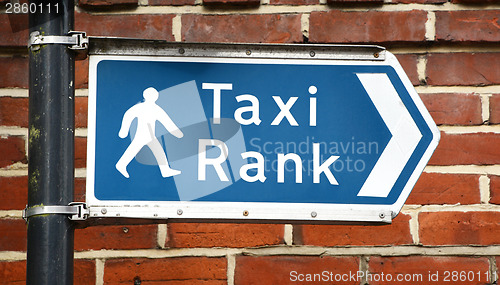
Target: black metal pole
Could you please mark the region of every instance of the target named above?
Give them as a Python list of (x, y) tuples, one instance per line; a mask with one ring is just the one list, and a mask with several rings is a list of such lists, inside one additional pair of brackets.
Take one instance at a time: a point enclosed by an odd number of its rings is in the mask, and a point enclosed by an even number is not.
[[(28, 195), (28, 207), (59, 205), (65, 206), (73, 201), (74, 181), (74, 55), (67, 45), (59, 44), (46, 44), (37, 49), (31, 48), (29, 52), (29, 159), (28, 174), (29, 178)], [(67, 215), (57, 214), (48, 214), (29, 217), (28, 222), (27, 272), (27, 284), (73, 284), (73, 270), (74, 228)], [(60, 0), (54, 1), (39, 0), (30, 2), (30, 6), (36, 12), (29, 15), (30, 33), (37, 31), (44, 36), (67, 36), (68, 32), (73, 29), (74, 17), (74, 0)]]

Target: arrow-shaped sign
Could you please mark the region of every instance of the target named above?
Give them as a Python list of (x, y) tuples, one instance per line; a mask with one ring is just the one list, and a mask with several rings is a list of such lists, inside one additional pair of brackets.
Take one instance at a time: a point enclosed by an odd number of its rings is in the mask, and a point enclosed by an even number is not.
[(387, 75), (382, 73), (380, 74), (357, 74), (357, 75), (388, 128), (392, 136), (390, 140), (358, 194), (358, 196), (377, 197), (387, 197), (392, 188), (406, 165), (422, 136), (417, 126), (399, 96)]
[[(242, 45), (211, 45), (155, 43), (154, 48), (124, 40), (105, 41), (100, 48), (91, 50), (89, 84), (89, 113), (87, 195), (88, 205), (100, 208), (94, 214), (98, 216), (117, 215), (129, 217), (308, 220), (388, 221), (397, 215), (438, 143), (439, 132), (411, 83), (393, 55), (379, 47)], [(137, 55), (117, 55), (122, 45)]]

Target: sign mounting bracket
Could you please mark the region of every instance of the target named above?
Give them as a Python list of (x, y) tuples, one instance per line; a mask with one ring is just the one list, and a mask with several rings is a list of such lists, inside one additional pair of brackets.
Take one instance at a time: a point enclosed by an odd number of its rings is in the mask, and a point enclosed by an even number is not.
[(41, 35), (39, 31), (35, 31), (30, 34), (30, 36), (28, 44), (28, 48), (35, 50), (39, 50), (41, 45), (52, 44), (57, 44), (68, 45), (68, 48), (72, 50), (79, 51), (88, 50), (88, 39), (85, 32), (77, 31), (70, 31), (67, 36)]
[(80, 221), (85, 220), (89, 217), (90, 213), (90, 209), (87, 207), (86, 203), (80, 202), (71, 202), (67, 206), (55, 205), (51, 205), (34, 207), (28, 208), (28, 207), (23, 210), (23, 219), (26, 221), (33, 216), (51, 214), (58, 214), (67, 215), (70, 220), (76, 221)]

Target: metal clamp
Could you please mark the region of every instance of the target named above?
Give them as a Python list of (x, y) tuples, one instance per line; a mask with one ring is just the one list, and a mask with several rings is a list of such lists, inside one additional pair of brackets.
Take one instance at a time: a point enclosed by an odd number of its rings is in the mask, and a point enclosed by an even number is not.
[(31, 216), (50, 214), (55, 214), (68, 215), (68, 219), (76, 221), (85, 220), (90, 216), (90, 211), (85, 203), (81, 202), (73, 202), (66, 206), (60, 206), (56, 205), (46, 206), (41, 206), (29, 208), (27, 206), (23, 211), (23, 218), (26, 222)]
[(35, 50), (39, 50), (41, 45), (50, 44), (57, 44), (68, 45), (70, 49), (75, 50), (86, 50), (88, 47), (88, 39), (85, 32), (71, 31), (68, 34), (68, 36), (53, 36), (49, 35), (47, 36), (41, 35), (39, 31), (35, 31), (30, 34), (30, 38), (28, 44), (28, 48)]

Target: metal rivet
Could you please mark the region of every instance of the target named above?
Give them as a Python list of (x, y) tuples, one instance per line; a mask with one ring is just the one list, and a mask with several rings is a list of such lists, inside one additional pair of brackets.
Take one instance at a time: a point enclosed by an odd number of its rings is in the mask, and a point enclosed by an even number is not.
[(249, 211), (248, 210), (244, 210), (243, 212), (243, 216), (248, 216), (249, 215)]
[(246, 53), (246, 55), (251, 55), (252, 51), (251, 53), (251, 50), (247, 50)]
[(177, 212), (178, 215), (182, 215), (183, 214), (183, 210), (182, 209), (178, 209)]
[(117, 213), (116, 216), (119, 217), (120, 215), (120, 213)]
[(314, 51), (310, 51), (310, 56), (313, 57), (315, 56), (315, 52)]
[(316, 216), (317, 218), (317, 212), (313, 211), (312, 213), (311, 211), (311, 217), (315, 218)]
[(379, 57), (379, 53), (374, 53), (374, 57), (377, 58)]
[(124, 227), (123, 230), (124, 233), (128, 233), (129, 231), (130, 230), (126, 227)]
[(180, 53), (178, 54), (184, 54), (185, 52), (184, 48), (179, 48), (178, 52)]
[(157, 217), (159, 215), (155, 213), (154, 216), (155, 217)]
[(379, 216), (382, 220), (383, 219), (385, 218), (385, 214), (384, 213), (380, 213)]
[(108, 213), (107, 212), (107, 210), (108, 209), (105, 208), (101, 209), (101, 213), (104, 214)]

